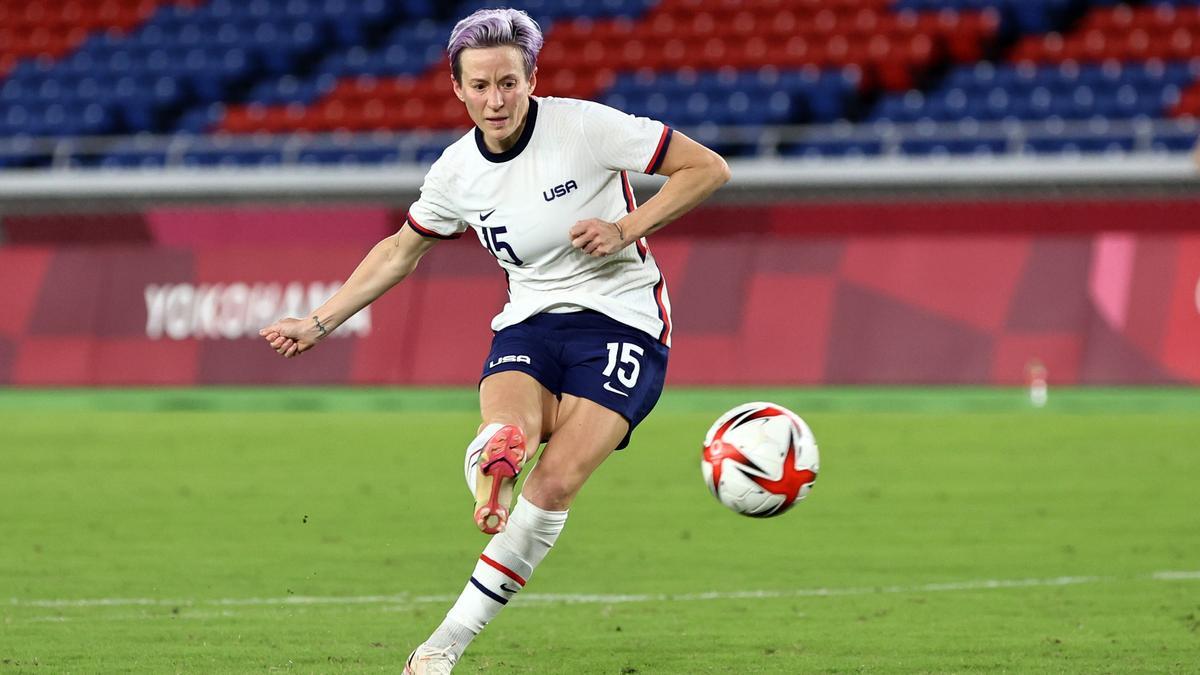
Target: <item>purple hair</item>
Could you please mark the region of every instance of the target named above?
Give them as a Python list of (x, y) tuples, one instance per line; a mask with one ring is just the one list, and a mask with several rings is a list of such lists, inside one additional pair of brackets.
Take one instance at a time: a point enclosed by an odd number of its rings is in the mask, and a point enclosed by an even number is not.
[(447, 47), (447, 51), (455, 80), (461, 82), (461, 54), (465, 49), (501, 46), (515, 46), (522, 55), (527, 79), (533, 75), (537, 56), (544, 42), (540, 26), (523, 11), (509, 8), (496, 9), (480, 9), (458, 22), (452, 31)]

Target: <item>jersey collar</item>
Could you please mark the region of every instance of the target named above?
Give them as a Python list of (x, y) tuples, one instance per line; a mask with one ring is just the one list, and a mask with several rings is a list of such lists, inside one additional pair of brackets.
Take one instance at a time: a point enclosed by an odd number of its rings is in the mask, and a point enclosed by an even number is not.
[(499, 163), (510, 161), (519, 155), (528, 144), (532, 136), (536, 122), (538, 107), (537, 101), (531, 96), (529, 100), (529, 106), (525, 123), (521, 136), (513, 147), (500, 153), (491, 152), (487, 147), (482, 131), (476, 126), (474, 135), (477, 146), (482, 156), (490, 162)]

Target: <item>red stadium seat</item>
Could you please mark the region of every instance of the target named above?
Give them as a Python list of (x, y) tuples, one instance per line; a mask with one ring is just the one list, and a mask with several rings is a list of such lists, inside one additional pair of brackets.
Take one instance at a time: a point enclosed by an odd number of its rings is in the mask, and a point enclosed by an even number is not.
[(625, 42), (621, 49), (614, 53), (614, 60), (610, 65), (614, 68), (631, 71), (643, 66), (649, 50), (647, 40), (639, 39), (632, 39)]
[(883, 21), (880, 14), (872, 9), (868, 8), (864, 8), (856, 11), (848, 17), (844, 23), (845, 29), (852, 33), (857, 35), (868, 36), (879, 34), (887, 31), (882, 30), (887, 22)]
[(363, 102), (360, 108), (363, 124), (366, 129), (375, 131), (388, 129), (386, 115), (387, 107), (382, 100), (376, 99), (370, 99)]
[(806, 37), (796, 36), (781, 44), (773, 43), (765, 63), (781, 67), (799, 67), (807, 65), (822, 65), (827, 59), (826, 51), (823, 44), (811, 42)]
[(573, 57), (569, 47), (566, 43), (556, 40), (548, 40), (540, 53), (538, 58), (539, 64), (551, 69), (558, 67), (568, 67)]
[(384, 107), (383, 128), (389, 130), (393, 130), (397, 131), (406, 129), (404, 122), (399, 106), (393, 103)]
[(1183, 60), (1200, 57), (1200, 31), (1193, 29), (1180, 27), (1171, 32), (1168, 42), (1169, 58)]
[(767, 28), (766, 23), (757, 13), (747, 10), (735, 12), (723, 26), (724, 31), (727, 36), (736, 36), (742, 39), (748, 39), (761, 35)]
[(1200, 117), (1200, 83), (1184, 91), (1176, 105), (1173, 107), (1170, 113), (1172, 117)]
[(557, 23), (547, 29), (546, 36), (547, 41), (552, 40), (570, 42), (593, 35), (594, 26), (593, 21), (581, 18)]
[(1077, 36), (1081, 56), (1080, 60), (1091, 62), (1103, 60), (1107, 52), (1110, 39), (1105, 31), (1098, 28), (1093, 28), (1080, 35)]
[(404, 128), (416, 128), (428, 126), (426, 121), (432, 113), (427, 112), (427, 107), (424, 101), (418, 98), (408, 100), (393, 108), (390, 114), (390, 119), (397, 120), (400, 126)]
[(254, 129), (254, 125), (246, 108), (240, 107), (231, 107), (225, 111), (225, 115), (218, 126), (219, 129), (230, 133), (249, 133)]
[(570, 92), (574, 92), (578, 87), (576, 74), (574, 70), (568, 70), (564, 69), (556, 72), (548, 78), (544, 77), (539, 79), (538, 93), (554, 96), (570, 96)]
[(261, 120), (257, 125), (256, 131), (260, 131), (273, 134), (282, 134), (297, 130), (297, 123), (304, 115), (304, 108), (290, 108), (286, 106), (274, 106), (267, 109)]
[(384, 96), (393, 99), (406, 97), (411, 95), (420, 88), (420, 81), (408, 76), (399, 76), (392, 78), (388, 78), (381, 81), (381, 89)]
[(1130, 33), (1124, 45), (1123, 60), (1134, 60), (1143, 61), (1149, 59), (1164, 59), (1169, 57), (1169, 45), (1158, 39), (1147, 30), (1139, 27)]
[(726, 63), (729, 66), (739, 70), (750, 70), (769, 62), (770, 47), (768, 41), (760, 36), (754, 36), (743, 41), (735, 42), (727, 54)]
[(800, 21), (799, 16), (796, 12), (790, 11), (782, 11), (774, 15), (770, 21), (768, 31), (776, 37), (784, 38), (793, 35), (797, 32)]
[(701, 37), (705, 37), (713, 35), (717, 32), (718, 22), (715, 13), (707, 11), (700, 11), (691, 16), (684, 24), (684, 31), (691, 36)]
[(637, 23), (626, 17), (618, 17), (616, 18), (596, 21), (593, 25), (591, 31), (591, 35), (596, 38), (608, 41), (617, 41), (627, 39), (633, 36), (637, 27)]
[(347, 105), (342, 101), (336, 100), (322, 102), (315, 110), (318, 126), (323, 131), (333, 131), (345, 127), (347, 116)]
[(459, 101), (452, 99), (443, 100), (440, 109), (440, 115), (435, 117), (430, 127), (435, 128), (448, 129), (461, 128), (470, 124), (470, 120), (463, 105)]
[(726, 65), (732, 50), (725, 41), (714, 37), (704, 41), (698, 54), (695, 66), (707, 70), (717, 70)]
[(835, 12), (830, 9), (826, 8), (815, 13), (812, 17), (812, 29), (820, 33), (827, 34), (842, 32), (840, 24), (840, 16)]
[(650, 36), (659, 39), (676, 35), (680, 32), (681, 28), (675, 16), (667, 13), (660, 13), (655, 15), (646, 28)]
[(601, 41), (591, 40), (579, 46), (581, 47), (577, 50), (578, 58), (578, 65), (588, 69), (605, 68), (617, 58), (617, 48)]

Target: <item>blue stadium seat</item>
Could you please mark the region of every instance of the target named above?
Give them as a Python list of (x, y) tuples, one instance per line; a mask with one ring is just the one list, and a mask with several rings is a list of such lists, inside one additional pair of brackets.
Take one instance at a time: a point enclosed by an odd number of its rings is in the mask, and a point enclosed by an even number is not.
[(1068, 153), (1072, 154), (1093, 153), (1128, 152), (1133, 150), (1134, 142), (1133, 137), (1123, 136), (1063, 136), (1052, 138), (1037, 138), (1026, 141), (1025, 149), (1036, 154), (1051, 154)]
[(786, 144), (780, 149), (783, 156), (792, 157), (821, 158), (836, 157), (840, 158), (877, 156), (882, 154), (882, 141), (835, 140), (815, 140), (796, 143)]
[(1200, 129), (1192, 128), (1181, 128), (1183, 129), (1164, 130), (1155, 134), (1151, 142), (1151, 148), (1157, 151), (1176, 152), (1187, 152), (1195, 146), (1200, 135)]

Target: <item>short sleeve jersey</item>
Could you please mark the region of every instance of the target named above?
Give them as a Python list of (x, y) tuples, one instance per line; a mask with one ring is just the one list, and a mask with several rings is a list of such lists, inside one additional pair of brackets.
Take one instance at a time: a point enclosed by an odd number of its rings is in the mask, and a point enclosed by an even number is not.
[(419, 200), (411, 205), (406, 223), (423, 236), (445, 239), (459, 237), (469, 228), (474, 229), (481, 243), (496, 259), (508, 278), (509, 300), (490, 327), (498, 331), (540, 313), (593, 310), (645, 332), (670, 346), (670, 303), (664, 279), (644, 238), (607, 257), (592, 257), (572, 247), (569, 231), (578, 221), (596, 217), (613, 223), (636, 207), (627, 172), (655, 173), (668, 149), (672, 130), (660, 122), (632, 116), (598, 103), (572, 99), (531, 97), (526, 123), (518, 142), (504, 153), (490, 152), (477, 128), (447, 148), (426, 175)]

